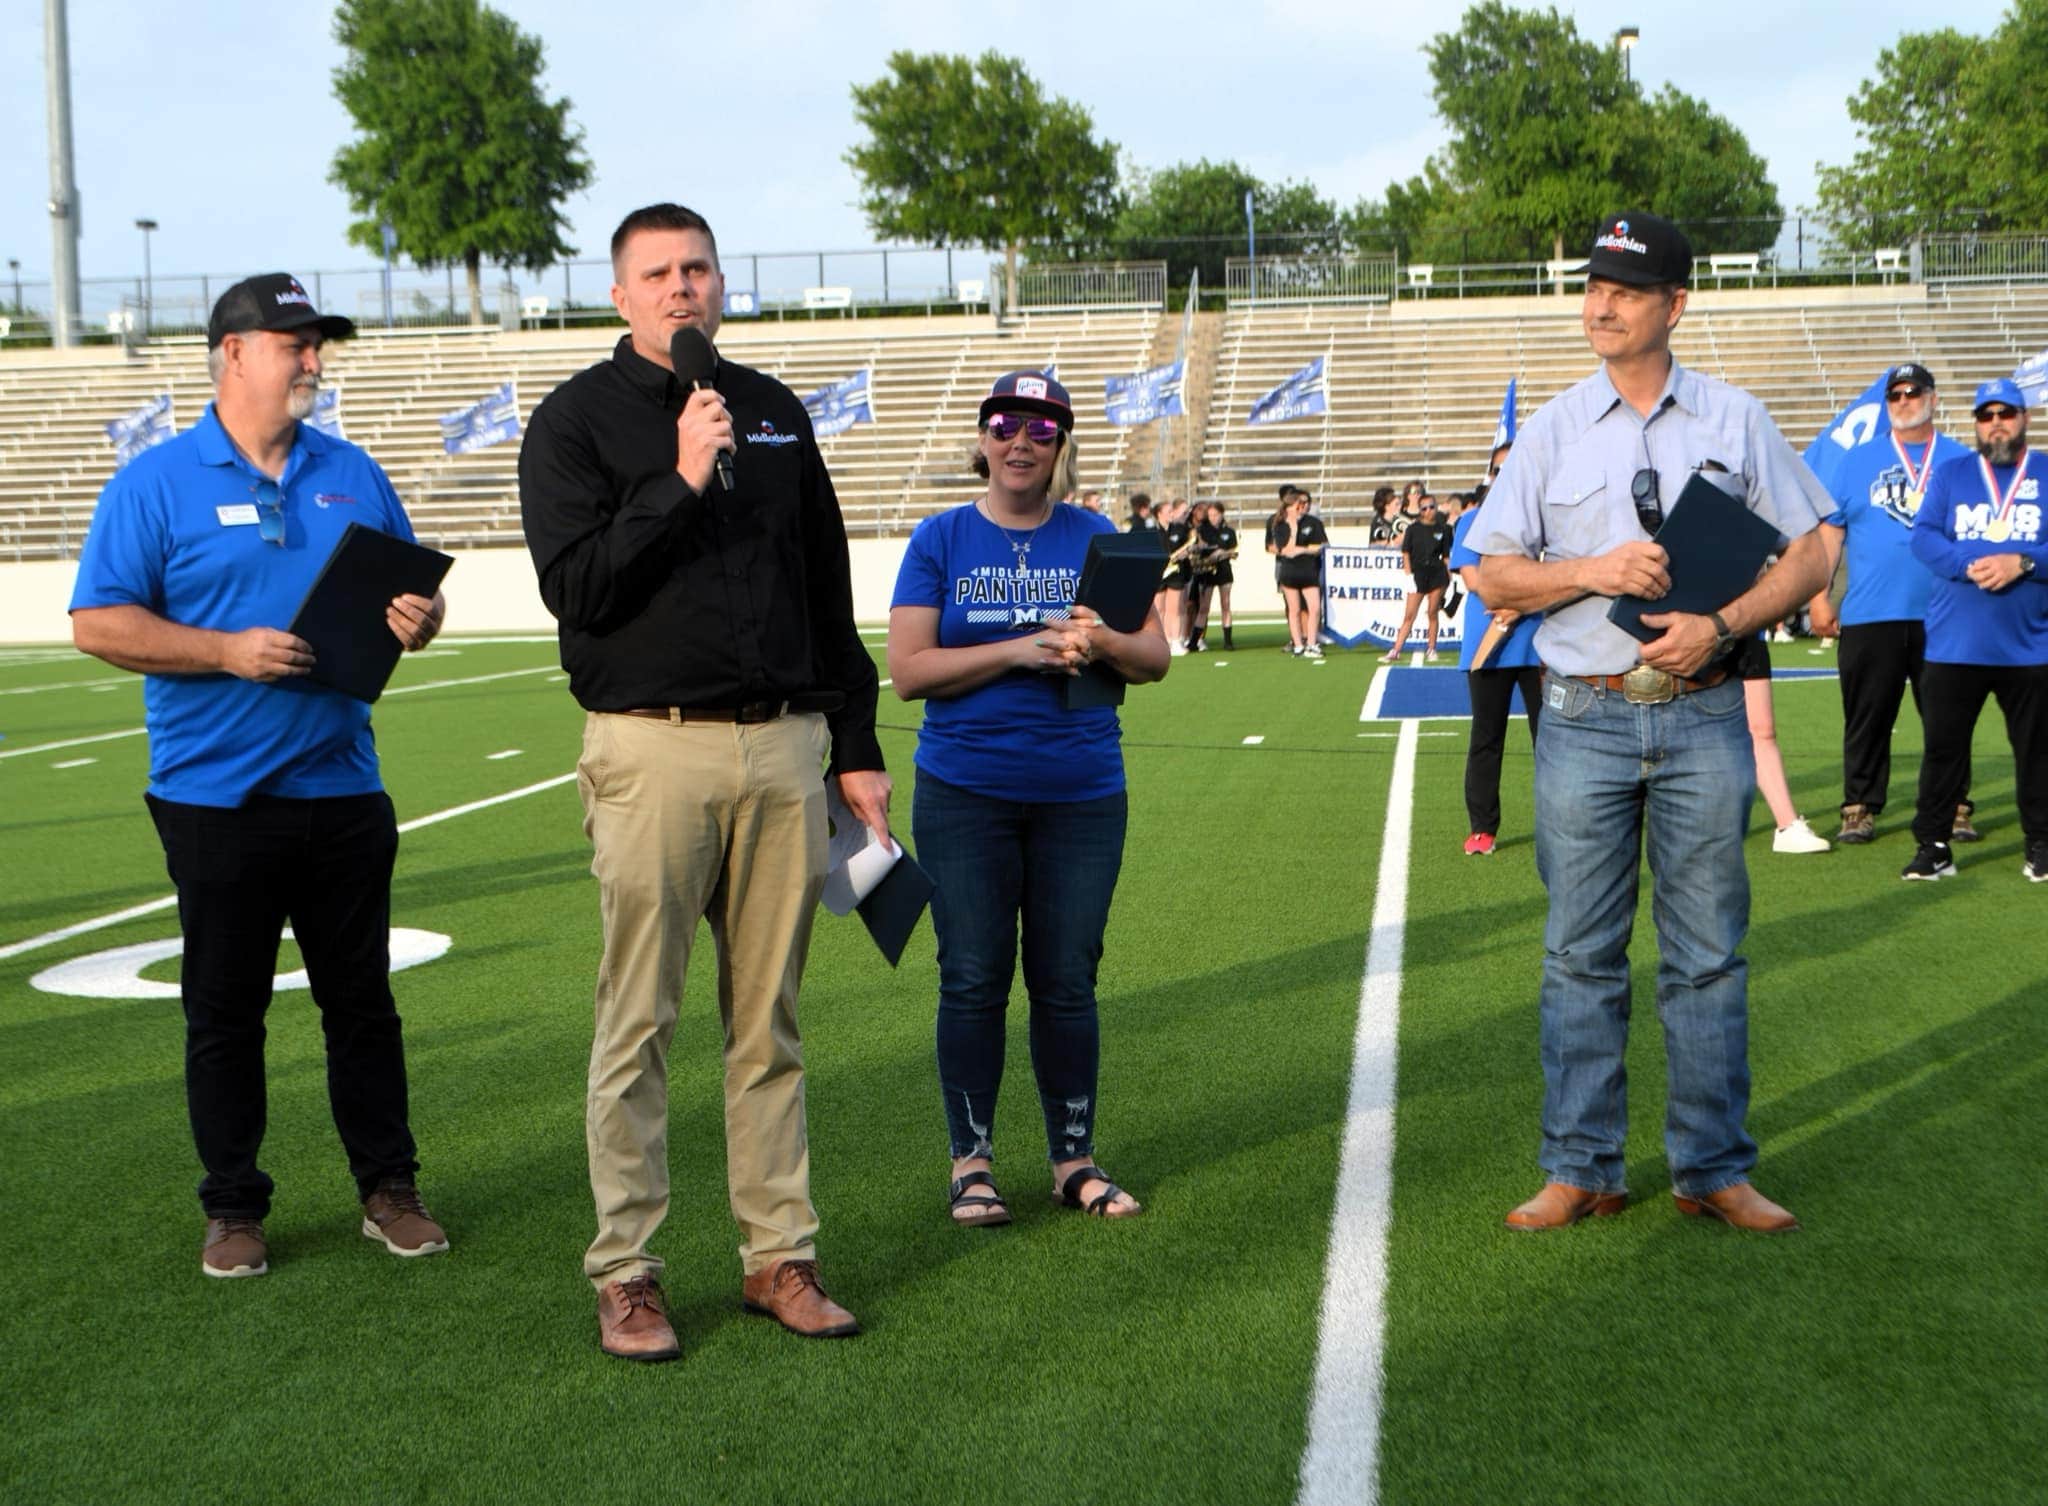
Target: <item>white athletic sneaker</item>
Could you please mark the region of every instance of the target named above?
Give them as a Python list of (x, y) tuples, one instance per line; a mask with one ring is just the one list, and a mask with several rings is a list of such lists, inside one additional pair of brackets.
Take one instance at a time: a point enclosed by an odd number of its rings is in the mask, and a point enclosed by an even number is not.
[(1822, 853), (1830, 850), (1831, 844), (1812, 830), (1804, 818), (1800, 817), (1789, 825), (1776, 831), (1773, 842), (1773, 851), (1777, 853), (1800, 854)]
[(1313, 644), (1304, 649), (1304, 656), (1310, 659), (1320, 660), (1325, 657), (1319, 644)]
[(1172, 640), (1170, 644), (1170, 657), (1176, 657), (1185, 656), (1188, 652), (1186, 645), (1178, 640)]
[(1424, 664), (1434, 664), (1438, 662), (1438, 653), (1432, 650), (1424, 652)]

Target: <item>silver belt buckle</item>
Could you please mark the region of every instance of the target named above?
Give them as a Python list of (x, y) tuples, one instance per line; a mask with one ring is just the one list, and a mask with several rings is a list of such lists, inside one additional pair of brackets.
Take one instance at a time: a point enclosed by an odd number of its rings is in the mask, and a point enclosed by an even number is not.
[(1622, 677), (1622, 691), (1625, 701), (1635, 704), (1663, 704), (1672, 701), (1677, 693), (1677, 678), (1670, 673), (1644, 664), (1637, 664)]

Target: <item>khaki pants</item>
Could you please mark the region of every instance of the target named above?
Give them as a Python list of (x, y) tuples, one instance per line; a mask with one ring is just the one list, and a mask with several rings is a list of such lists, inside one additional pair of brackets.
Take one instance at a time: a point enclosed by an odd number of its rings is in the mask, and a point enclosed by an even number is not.
[(587, 719), (578, 778), (601, 896), (605, 948), (597, 984), (586, 1120), (588, 1159), (598, 1227), (583, 1266), (595, 1286), (661, 1269), (646, 1247), (669, 1209), (666, 1053), (675, 1029), (687, 963), (700, 918), (708, 918), (719, 960), (719, 1001), (724, 1039), (726, 1146), (730, 1207), (743, 1235), (739, 1252), (749, 1275), (785, 1258), (811, 1259), (817, 1222), (809, 1196), (801, 1047), (795, 1012), (800, 979), (824, 874), (827, 827), (822, 769), (830, 738), (821, 715), (799, 713), (758, 725), (671, 722), (594, 712)]

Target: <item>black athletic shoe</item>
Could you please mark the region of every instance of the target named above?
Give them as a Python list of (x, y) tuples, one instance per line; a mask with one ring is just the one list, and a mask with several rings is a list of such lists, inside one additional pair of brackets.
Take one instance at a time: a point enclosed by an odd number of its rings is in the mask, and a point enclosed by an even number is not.
[(1902, 869), (1901, 878), (1908, 881), (1935, 881), (1955, 875), (1957, 871), (1949, 845), (1940, 843), (1924, 843), (1919, 846), (1913, 859)]
[(2023, 875), (2031, 881), (2037, 883), (2048, 882), (2048, 843), (2029, 844), (2026, 861), (2023, 866)]

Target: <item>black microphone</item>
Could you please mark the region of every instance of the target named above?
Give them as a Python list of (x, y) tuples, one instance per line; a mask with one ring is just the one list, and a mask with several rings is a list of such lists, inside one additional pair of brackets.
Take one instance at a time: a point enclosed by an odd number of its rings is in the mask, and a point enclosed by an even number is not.
[[(712, 388), (716, 364), (716, 357), (710, 342), (699, 328), (692, 325), (679, 328), (670, 341), (669, 351), (674, 375), (686, 392)], [(735, 489), (731, 457), (721, 449), (715, 457), (715, 474), (719, 486), (729, 494)]]

